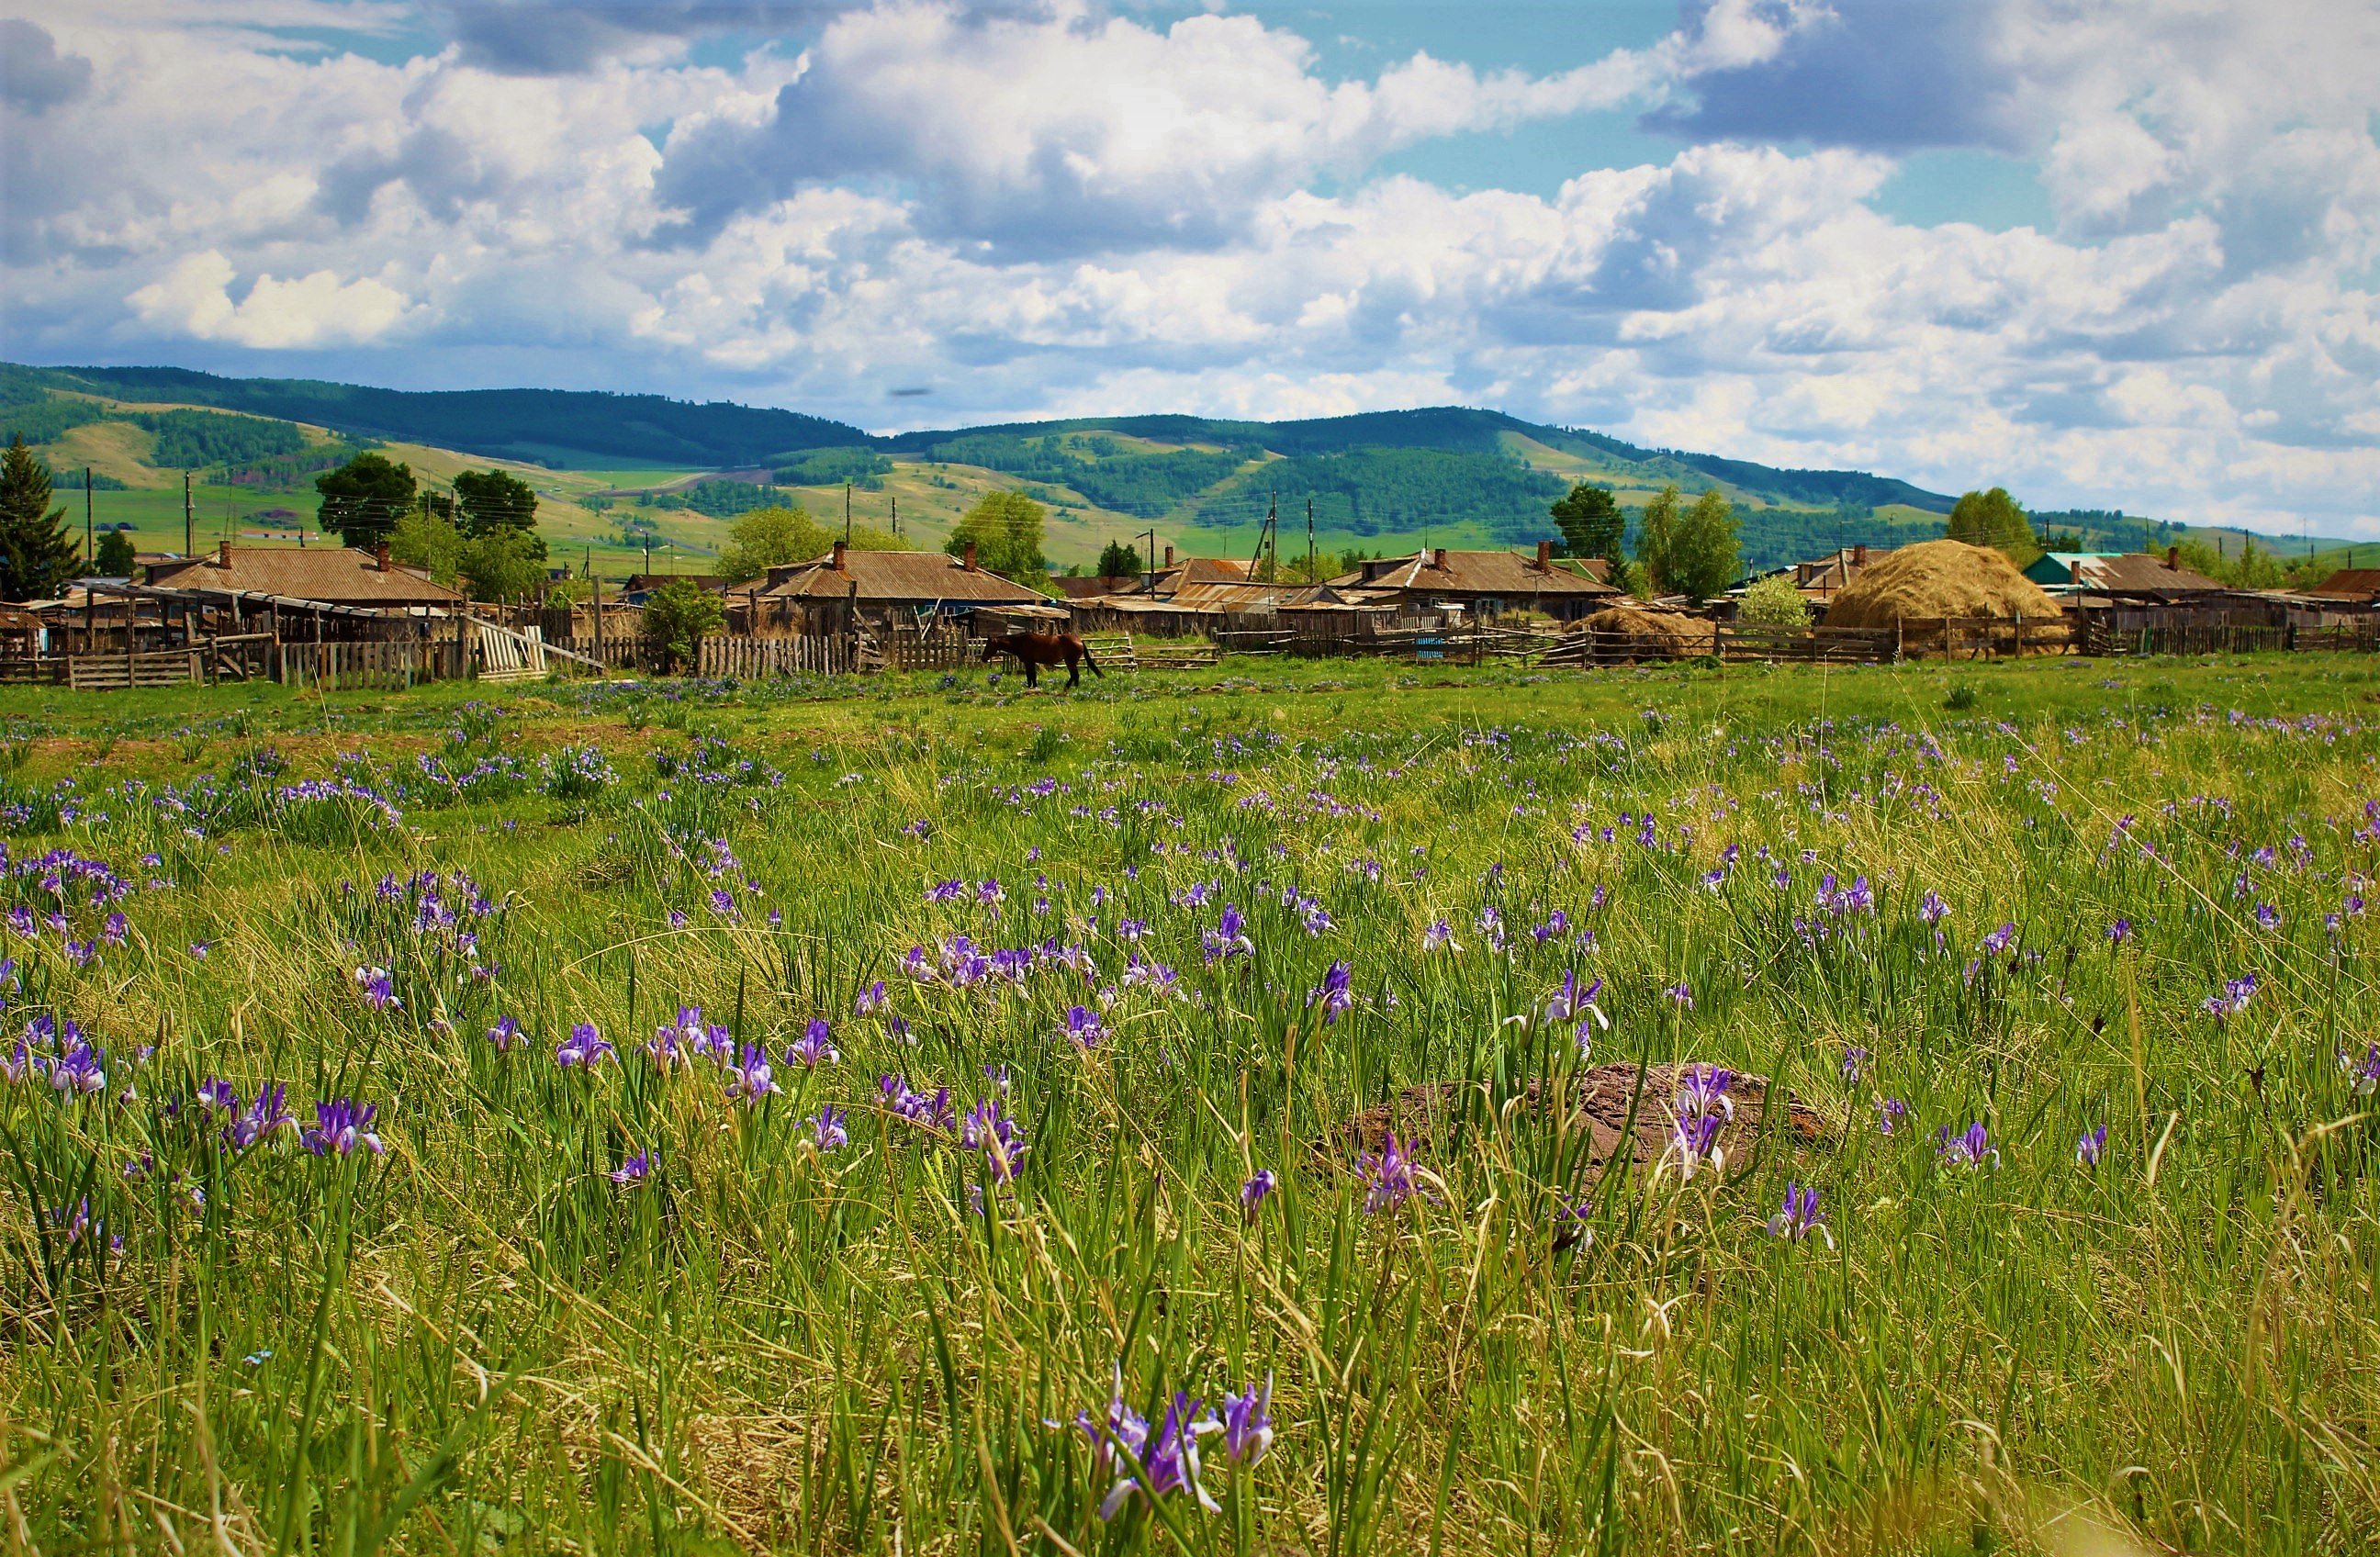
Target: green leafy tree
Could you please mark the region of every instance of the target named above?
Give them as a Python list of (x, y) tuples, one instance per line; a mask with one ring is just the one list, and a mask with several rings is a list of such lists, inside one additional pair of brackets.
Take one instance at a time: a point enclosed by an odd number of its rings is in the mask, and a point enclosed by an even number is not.
[(1755, 581), (1746, 589), (1739, 607), (1738, 619), (1747, 623), (1791, 627), (1807, 626), (1812, 620), (1810, 601), (1795, 587), (1791, 577), (1783, 574), (1771, 574)]
[(458, 525), (466, 539), (479, 540), (504, 533), (526, 537), (536, 560), (541, 561), (546, 554), (544, 542), (536, 533), (537, 493), (528, 483), (505, 472), (492, 469), (483, 472), (463, 472), (453, 482)]
[(740, 583), (762, 576), (770, 568), (816, 559), (830, 549), (833, 537), (798, 505), (777, 504), (748, 511), (735, 519), (729, 528), (729, 540), (719, 554), (719, 572), (730, 583)]
[(536, 537), (516, 531), (502, 530), (464, 540), (458, 561), (458, 572), (472, 599), (517, 603), (532, 598), (545, 582), (544, 548)]
[(648, 649), (664, 659), (671, 669), (683, 669), (697, 662), (700, 639), (722, 629), (725, 616), (721, 599), (689, 580), (671, 580), (659, 586), (647, 597), (642, 609), (640, 630)]
[(94, 565), (99, 575), (108, 577), (129, 577), (138, 567), (135, 548), (129, 537), (119, 531), (113, 531), (99, 539)]
[(1140, 574), (1143, 570), (1142, 561), (1135, 546), (1111, 540), (1103, 549), (1098, 561), (1097, 575), (1103, 577), (1120, 577)]
[(338, 468), (317, 477), (315, 485), (321, 497), (321, 526), (338, 534), (346, 544), (368, 549), (387, 539), (403, 515), (416, 505), (416, 481), (408, 466), (376, 452), (365, 451)]
[(963, 555), (969, 542), (977, 547), (978, 566), (1006, 577), (1038, 586), (1046, 580), (1048, 569), (1041, 549), (1046, 512), (1042, 505), (1020, 492), (1003, 489), (987, 492), (957, 523), (944, 547), (951, 555)]
[(21, 435), (16, 435), (0, 456), (0, 598), (18, 601), (53, 597), (79, 571), (80, 553), (65, 530), (63, 506), (51, 509), (52, 479), (48, 466), (27, 447)]
[(468, 543), (454, 521), (442, 513), (419, 508), (399, 520), (388, 537), (393, 560), (422, 570), (436, 583), (453, 586), (460, 575), (464, 551)]
[(1734, 582), (1740, 567), (1740, 529), (1731, 502), (1719, 489), (1706, 489), (1676, 521), (1670, 549), (1664, 589), (1699, 601), (1719, 595)]
[(1669, 582), (1682, 501), (1675, 483), (1669, 484), (1647, 503), (1640, 519), (1636, 547), (1636, 561), (1644, 572), (1645, 586), (1657, 593), (1675, 592)]
[(1569, 493), (1550, 505), (1549, 512), (1560, 533), (1566, 554), (1582, 559), (1597, 558), (1615, 561), (1621, 559), (1626, 517), (1609, 489), (1580, 482)]
[(1948, 520), (1947, 537), (2001, 550), (2016, 565), (2023, 568), (2043, 555), (2029, 516), (2004, 488), (1995, 488), (1985, 491), (1968, 491), (1956, 501)]

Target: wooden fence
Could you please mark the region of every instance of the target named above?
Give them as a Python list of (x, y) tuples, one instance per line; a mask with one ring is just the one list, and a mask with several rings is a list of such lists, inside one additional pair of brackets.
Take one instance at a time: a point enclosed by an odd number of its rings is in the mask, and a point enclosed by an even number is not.
[(854, 646), (849, 638), (822, 636), (734, 637), (722, 635), (704, 638), (698, 646), (697, 673), (705, 678), (751, 680), (796, 675), (819, 676), (850, 673), (855, 668)]
[(2086, 618), (2078, 633), (2078, 652), (2094, 656), (2240, 654), (2261, 652), (2380, 652), (2380, 621), (2368, 620), (2351, 624), (2309, 626), (2282, 623), (2179, 618), (2158, 622), (2125, 622), (2096, 615)]
[(880, 633), (864, 633), (860, 640), (860, 669), (906, 671), (961, 669), (981, 660), (980, 640), (971, 636), (960, 622), (943, 622), (917, 630), (896, 626)]
[(371, 643), (284, 644), (279, 647), (276, 679), (286, 684), (325, 690), (398, 689), (434, 681), (456, 679), (470, 672), (468, 646), (443, 638)]

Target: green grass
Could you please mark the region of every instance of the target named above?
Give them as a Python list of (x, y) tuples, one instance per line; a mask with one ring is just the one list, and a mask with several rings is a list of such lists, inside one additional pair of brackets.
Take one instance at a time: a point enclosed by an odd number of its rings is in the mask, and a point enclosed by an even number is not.
[[(1, 1489), (13, 1541), (43, 1551), (2367, 1551), (2380, 1536), (2376, 1122), (2350, 1082), (2374, 1030), (2369, 890), (2380, 678), (2365, 659), (2301, 658), (1561, 675), (1265, 659), (1035, 695), (981, 673), (741, 687), (669, 682), (298, 696), (272, 687), (61, 697), (0, 688), (8, 902), (67, 920), (10, 939), (10, 1024), (72, 1019), (107, 1055), (102, 1092), (0, 1080)], [(1581, 1141), (1522, 1092), (1579, 1064), (1571, 1024), (1532, 1018), (1568, 969), (1603, 979), (1595, 1061), (1701, 1059), (1777, 1077), (1827, 1120), (1821, 1141), (1742, 1141), (1723, 1172), (1581, 1171)], [(1250, 1465), (1203, 1440), (1210, 1514), (1182, 1491), (1097, 1513), (1119, 1474), (1070, 1423), (1105, 1413), (1117, 1379), (1135, 1409), (1273, 1382), (1271, 1452)], [(1409, 1084), (1462, 1084), (1422, 1158), (1426, 1193), (1367, 1214), (1365, 1175), (1331, 1127)], [(286, 1133), (236, 1151), (195, 1096), (218, 1077), (248, 1100), (276, 1080), (301, 1126), (324, 1099), (370, 1102), (384, 1153), (314, 1154)], [(685, 1006), (771, 1055), (777, 1093), (736, 1101), (712, 1060), (658, 1067), (644, 1044)], [(918, 984), (902, 960), (959, 935), (985, 948), (1077, 944), (1092, 972), (1046, 960), (1018, 983)], [(876, 1082), (888, 1072), (1016, 1119), (1021, 1159), (893, 1116)], [(1818, 1186), (1831, 1241), (1768, 1236), (1788, 1182)], [(1934, 1133), (1979, 1122), (1998, 1155), (1976, 1170), (1937, 1162)], [(1831, 915), (1815, 902), (1824, 875), (1867, 878), (1875, 908)], [(617, 1046), (591, 1073), (553, 1057), (579, 1021)], [(1252, 955), (1206, 960), (1224, 904), (1245, 913)], [(786, 1053), (818, 1018), (842, 1056), (812, 1070)], [(1122, 979), (1134, 955), (1179, 971), (1178, 999)], [(1309, 996), (1343, 962), (1354, 1004), (1330, 1021)], [(2251, 972), (2256, 990), (2220, 1021), (2202, 1003)], [(844, 1107), (849, 1144), (822, 1153), (811, 1118)], [(356, 969), (386, 968), (397, 1006), (368, 1001)], [(1244, 1218), (1241, 1184), (1262, 1167), (1280, 1189)], [(1087, 1049), (1064, 1035), (1076, 1004), (1106, 1029)], [(2078, 1166), (2077, 1135), (2105, 1126), (2105, 1160)]]

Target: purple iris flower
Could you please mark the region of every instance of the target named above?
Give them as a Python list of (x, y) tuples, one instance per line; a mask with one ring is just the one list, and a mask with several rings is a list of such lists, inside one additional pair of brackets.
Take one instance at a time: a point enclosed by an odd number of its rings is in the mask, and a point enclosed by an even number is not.
[(1772, 1236), (1796, 1242), (1802, 1241), (1815, 1232), (1832, 1249), (1834, 1241), (1818, 1207), (1819, 1192), (1815, 1186), (1804, 1187), (1789, 1183), (1782, 1208), (1768, 1221), (1767, 1229)]
[(485, 1036), (499, 1054), (507, 1053), (521, 1041), (522, 1035), (517, 1019), (505, 1015), (487, 1030)]
[(764, 1097), (780, 1092), (782, 1089), (774, 1082), (767, 1049), (759, 1044), (744, 1044), (740, 1059), (727, 1067), (726, 1095), (732, 1099), (740, 1097), (749, 1104), (757, 1105)]
[(307, 1150), (318, 1155), (335, 1153), (346, 1157), (360, 1149), (376, 1155), (384, 1150), (379, 1136), (370, 1129), (377, 1114), (376, 1105), (342, 1099), (316, 1104), (317, 1123), (304, 1131), (302, 1140)]
[(1945, 1167), (1981, 1168), (1987, 1158), (1993, 1166), (1998, 1166), (1999, 1153), (1988, 1144), (1988, 1133), (1984, 1124), (1978, 1121), (1970, 1124), (1963, 1133), (1954, 1135), (1948, 1125), (1940, 1127), (1937, 1135), (1937, 1160)]
[(813, 1018), (808, 1022), (803, 1037), (786, 1050), (787, 1065), (798, 1063), (808, 1068), (838, 1063), (841, 1056), (832, 1041), (829, 1024), (822, 1019)]
[(1269, 1375), (1261, 1389), (1252, 1386), (1241, 1394), (1225, 1394), (1222, 1400), (1222, 1442), (1228, 1457), (1232, 1464), (1252, 1466), (1263, 1458), (1273, 1442), (1274, 1431), (1269, 1414), (1272, 1381)]
[(1887, 1137), (1895, 1134), (1898, 1126), (1906, 1117), (1908, 1111), (1906, 1104), (1898, 1098), (1884, 1098), (1876, 1103), (1878, 1115), (1878, 1133)]
[(201, 1109), (230, 1115), (237, 1113), (240, 1107), (238, 1093), (225, 1080), (213, 1079), (201, 1083), (197, 1092), (195, 1100)]
[(854, 1015), (863, 1017), (883, 1009), (887, 1004), (886, 985), (882, 979), (878, 979), (860, 992), (854, 1003)]
[(1002, 1184), (1014, 1181), (1028, 1148), (1023, 1130), (1013, 1117), (1005, 1114), (998, 1099), (980, 1100), (965, 1116), (962, 1130), (962, 1144), (982, 1153), (994, 1177)]
[(1667, 998), (1682, 1010), (1690, 1011), (1694, 1008), (1694, 998), (1689, 984), (1682, 981), (1676, 984), (1667, 988), (1662, 992)]
[(106, 1085), (104, 1053), (78, 1039), (72, 1047), (59, 1056), (49, 1067), (50, 1085), (58, 1092), (69, 1095), (84, 1095), (103, 1091)]
[(2269, 904), (2260, 902), (2254, 907), (2253, 917), (2259, 927), (2267, 931), (2277, 929), (2282, 922), (2278, 911)]
[(599, 1029), (592, 1023), (581, 1022), (574, 1025), (569, 1037), (557, 1046), (555, 1056), (557, 1064), (565, 1068), (582, 1068), (589, 1070), (606, 1059), (617, 1060), (613, 1046), (601, 1036)]
[(1239, 1196), (1245, 1219), (1253, 1224), (1262, 1201), (1277, 1189), (1277, 1177), (1271, 1169), (1259, 1169), (1243, 1184)]
[(1307, 1005), (1312, 1008), (1318, 1000), (1325, 1026), (1335, 1024), (1336, 1019), (1353, 1007), (1350, 965), (1343, 961), (1333, 961), (1327, 970), (1322, 984), (1307, 993)]
[[(252, 1104), (225, 1127), (222, 1138), (236, 1151), (245, 1152), (279, 1130), (296, 1129), (295, 1120), (285, 1106), (285, 1088), (276, 1082), (263, 1085)], [(237, 1108), (237, 1099), (225, 1087), (224, 1094), (230, 1097), (232, 1108)]]
[(1434, 920), (1424, 931), (1422, 944), (1424, 951), (1435, 951), (1455, 945), (1450, 922), (1442, 916)]
[(1202, 942), (1207, 961), (1211, 963), (1235, 957), (1252, 956), (1255, 948), (1246, 932), (1246, 922), (1236, 907), (1227, 904), (1221, 911), (1217, 927), (1203, 934)]
[(817, 1116), (808, 1122), (816, 1147), (822, 1153), (831, 1153), (849, 1144), (849, 1137), (845, 1123), (847, 1110), (825, 1104)]
[(401, 1007), (402, 1001), (394, 995), (391, 975), (386, 968), (365, 966), (355, 969), (353, 977), (366, 1005), (376, 1011)]
[(1842, 1077), (1847, 1085), (1857, 1085), (1864, 1071), (1871, 1052), (1864, 1045), (1846, 1045), (1840, 1064)]
[(948, 1087), (941, 1088), (930, 1097), (911, 1089), (902, 1074), (880, 1076), (879, 1085), (888, 1109), (897, 1116), (915, 1124), (945, 1131), (956, 1129), (956, 1118), (951, 1104)]
[(2076, 1160), (2079, 1165), (2095, 1168), (2101, 1161), (2104, 1153), (2107, 1131), (2106, 1125), (2102, 1123), (2084, 1132), (2078, 1138), (2076, 1148)]
[(2220, 1023), (2244, 1009), (2258, 987), (2257, 976), (2252, 972), (2226, 982), (2223, 990), (2203, 1001), (2203, 1008)]
[(650, 1153), (639, 1153), (627, 1157), (619, 1167), (607, 1175), (613, 1185), (625, 1188), (638, 1185), (649, 1177), (651, 1168)]
[(1220, 1507), (1202, 1487), (1197, 1438), (1223, 1429), (1211, 1416), (1201, 1415), (1205, 1403), (1177, 1391), (1144, 1454), (1135, 1455), (1139, 1475), (1121, 1477), (1099, 1508), (1102, 1520), (1111, 1520), (1135, 1491), (1154, 1502), (1174, 1492), (1189, 1490), (1208, 1512), (1220, 1512)]
[(2005, 953), (2017, 939), (2017, 929), (2013, 923), (2005, 923), (2000, 926), (1985, 936), (1982, 945), (1984, 950), (1996, 955)]
[(1085, 1051), (1093, 1048), (1106, 1036), (1106, 1030), (1097, 1013), (1080, 1005), (1070, 1005), (1065, 1017), (1065, 1034)]
[(1358, 1159), (1357, 1170), (1366, 1182), (1364, 1207), (1367, 1214), (1394, 1210), (1421, 1190), (1415, 1159), (1401, 1144), (1392, 1131), (1378, 1153), (1365, 1153)]
[(1919, 915), (1922, 923), (1930, 925), (1938, 924), (1949, 913), (1949, 906), (1937, 891), (1929, 889), (1924, 894), (1920, 903)]
[(2133, 926), (2129, 918), (2119, 917), (2109, 927), (2107, 933), (2107, 938), (2112, 945), (2120, 945), (2131, 935)]

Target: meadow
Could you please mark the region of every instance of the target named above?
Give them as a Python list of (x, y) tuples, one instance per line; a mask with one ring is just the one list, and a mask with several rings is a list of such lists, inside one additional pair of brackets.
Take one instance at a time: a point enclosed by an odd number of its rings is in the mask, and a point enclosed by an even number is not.
[[(2380, 1125), (2369, 886), (2380, 837), (2380, 676), (2362, 659), (2256, 659), (1539, 674), (1260, 659), (1034, 694), (982, 671), (842, 682), (566, 684), (300, 697), (269, 686), (86, 697), (0, 688), (1, 954), (0, 1523), (23, 1550), (262, 1552), (2364, 1552), (2380, 1540)], [(1568, 1101), (1616, 1073), (1645, 1153), (1612, 1150)]]

